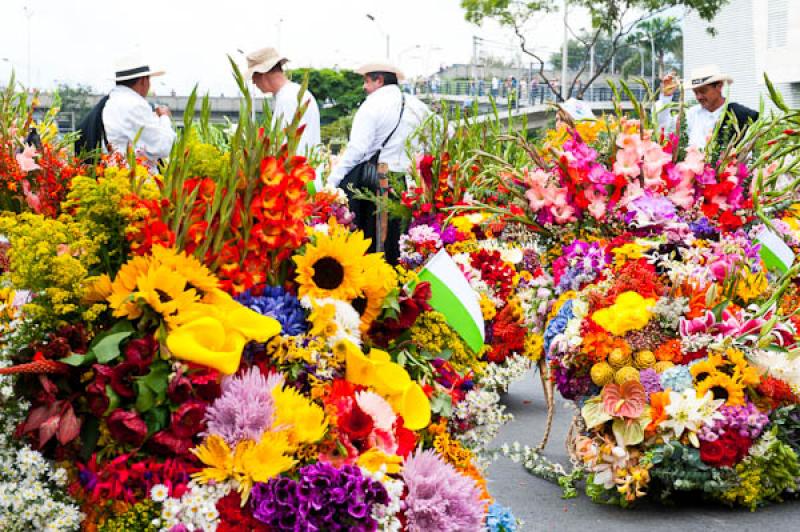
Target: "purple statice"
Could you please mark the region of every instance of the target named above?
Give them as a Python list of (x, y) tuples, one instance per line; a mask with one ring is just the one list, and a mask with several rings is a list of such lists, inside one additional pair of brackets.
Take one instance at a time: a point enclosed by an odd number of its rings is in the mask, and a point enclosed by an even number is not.
[(659, 374), (651, 368), (641, 370), (639, 374), (640, 378), (640, 382), (644, 388), (649, 398), (650, 394), (663, 391)]
[(575, 240), (569, 245), (564, 247), (561, 256), (553, 262), (553, 275), (560, 292), (579, 289), (583, 285), (593, 281), (611, 259), (598, 242), (589, 243), (581, 240)]
[(276, 319), (281, 325), (283, 334), (294, 336), (304, 334), (308, 330), (305, 311), (296, 297), (288, 293), (281, 287), (270, 286), (265, 288), (262, 294), (257, 296), (252, 294), (249, 290), (240, 295), (236, 298), (239, 303), (263, 315)]
[(698, 434), (700, 438), (706, 441), (716, 441), (722, 434), (728, 430), (733, 430), (739, 433), (740, 436), (749, 438), (754, 440), (760, 436), (764, 428), (769, 423), (769, 417), (763, 413), (751, 402), (747, 401), (745, 405), (739, 406), (722, 406), (718, 411), (724, 416), (723, 419), (716, 420), (713, 426), (704, 426)]
[(628, 214), (625, 221), (638, 227), (647, 227), (657, 225), (663, 225), (676, 217), (676, 207), (668, 198), (661, 196), (656, 196), (648, 193), (639, 197), (628, 203)]
[(718, 234), (718, 230), (714, 227), (706, 217), (703, 217), (696, 221), (689, 224), (691, 230), (697, 238), (706, 239), (713, 236)]
[(402, 475), (408, 491), (405, 501), (408, 529), (414, 531), (431, 531), (452, 532), (483, 530), (484, 505), (481, 499), (481, 492), (474, 480), (461, 474), (432, 450), (420, 450), (406, 459)]
[(266, 379), (257, 367), (252, 367), (240, 375), (226, 378), (221, 385), (222, 393), (206, 411), (205, 418), (207, 425), (206, 435), (216, 434), (223, 438), (231, 448), (244, 439), (259, 440), (264, 431), (272, 427), (275, 407), (272, 391), (274, 387), (283, 383), (283, 377), (277, 374), (270, 374)]
[(533, 248), (525, 247), (523, 250), (523, 254), (522, 269), (529, 272), (536, 272), (541, 266), (541, 259), (539, 251)]
[(276, 531), (316, 530), (337, 531), (373, 531), (377, 529), (377, 522), (372, 516), (374, 506), (388, 504), (389, 497), (385, 487), (378, 481), (364, 476), (357, 466), (347, 465), (337, 468), (328, 463), (321, 462), (300, 468), (297, 480), (285, 477), (276, 477), (265, 483), (255, 483), (250, 498), (254, 517)]

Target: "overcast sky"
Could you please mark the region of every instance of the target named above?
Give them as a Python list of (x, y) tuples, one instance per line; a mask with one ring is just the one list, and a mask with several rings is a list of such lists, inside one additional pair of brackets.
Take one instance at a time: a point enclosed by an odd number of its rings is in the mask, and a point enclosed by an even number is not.
[[(88, 84), (101, 93), (111, 88), (115, 59), (137, 50), (153, 64), (164, 67), (168, 75), (154, 79), (153, 90), (163, 95), (173, 89), (185, 95), (196, 82), (204, 93), (233, 95), (236, 91), (225, 54), (231, 54), (243, 63), (237, 48), (247, 52), (265, 46), (279, 46), (283, 54), (292, 60), (290, 67), (309, 66), (355, 68), (361, 63), (385, 57), (384, 31), (389, 34), (392, 59), (410, 75), (427, 74), (446, 64), (470, 62), (473, 34), (498, 44), (484, 44), (484, 53), (513, 59), (516, 42), (510, 33), (489, 22), (480, 28), (465, 21), (459, 0), (218, 0), (137, 0), (131, 3), (108, 0), (2, 0), (3, 29), (0, 33), (0, 78), (7, 79), (13, 65), (21, 82), (28, 81), (28, 37), (30, 33), (31, 85), (50, 89), (59, 82)], [(527, 31), (528, 39), (538, 51), (558, 50), (563, 32), (558, 14), (540, 18)], [(569, 21), (577, 29), (587, 24), (587, 16), (576, 12)], [(367, 12), (374, 16), (378, 24), (366, 18)]]

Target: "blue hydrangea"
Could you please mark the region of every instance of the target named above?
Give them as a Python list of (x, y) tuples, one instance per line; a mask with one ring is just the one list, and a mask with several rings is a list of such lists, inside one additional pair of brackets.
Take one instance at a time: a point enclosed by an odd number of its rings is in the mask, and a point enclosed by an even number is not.
[(487, 532), (516, 532), (517, 528), (516, 524), (516, 520), (513, 515), (511, 510), (497, 503), (493, 503), (489, 508), (489, 511), (486, 520)]
[(305, 311), (296, 297), (286, 292), (283, 288), (270, 286), (265, 288), (262, 294), (257, 297), (248, 290), (236, 298), (241, 304), (261, 314), (275, 318), (281, 324), (282, 334), (292, 336), (304, 334), (308, 329)]
[(556, 336), (564, 332), (568, 322), (574, 316), (572, 311), (573, 301), (569, 300), (562, 305), (557, 314), (547, 325), (543, 339), (544, 343), (543, 345), (545, 354), (549, 353), (550, 345)]
[(689, 369), (687, 366), (679, 365), (666, 369), (661, 375), (661, 385), (663, 389), (670, 389), (675, 392), (679, 393), (691, 387), (693, 383), (693, 379)]

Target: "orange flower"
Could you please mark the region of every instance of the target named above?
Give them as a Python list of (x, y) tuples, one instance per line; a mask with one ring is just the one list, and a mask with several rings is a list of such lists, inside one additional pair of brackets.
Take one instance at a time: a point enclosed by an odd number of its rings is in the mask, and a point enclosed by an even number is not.
[(681, 354), (681, 345), (679, 339), (670, 339), (658, 347), (654, 353), (658, 361), (674, 361), (680, 358)]
[(647, 437), (654, 435), (657, 428), (660, 423), (667, 419), (667, 415), (665, 411), (666, 406), (670, 405), (669, 393), (667, 390), (662, 392), (655, 392), (650, 394), (650, 403), (651, 409), (650, 414), (652, 419), (650, 423), (645, 429), (645, 433)]

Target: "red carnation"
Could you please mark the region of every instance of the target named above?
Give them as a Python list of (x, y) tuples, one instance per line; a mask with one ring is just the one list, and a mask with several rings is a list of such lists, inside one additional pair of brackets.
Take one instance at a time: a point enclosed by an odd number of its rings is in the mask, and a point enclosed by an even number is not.
[(373, 430), (374, 426), (373, 419), (360, 408), (357, 403), (353, 402), (352, 407), (348, 412), (338, 418), (338, 425), (339, 429), (348, 435), (351, 440), (362, 440), (369, 436)]
[(147, 427), (145, 423), (137, 413), (132, 411), (127, 411), (120, 409), (116, 409), (109, 417), (107, 421), (107, 425), (112, 437), (119, 442), (135, 447), (139, 447), (145, 440), (147, 433)]

